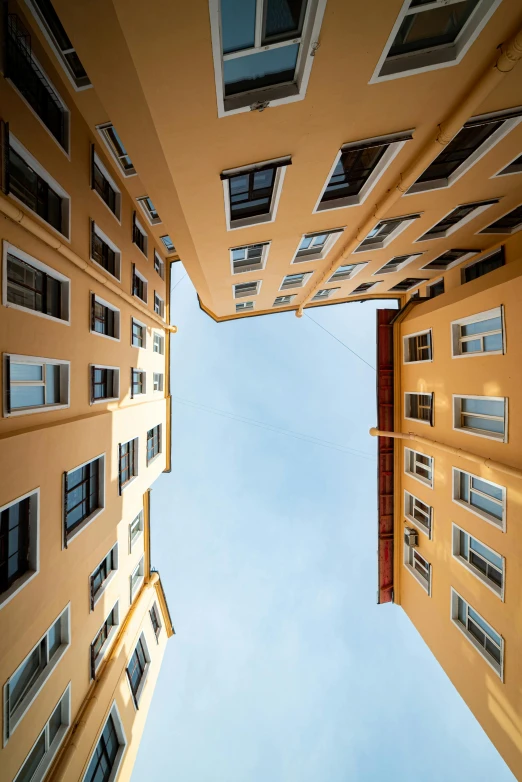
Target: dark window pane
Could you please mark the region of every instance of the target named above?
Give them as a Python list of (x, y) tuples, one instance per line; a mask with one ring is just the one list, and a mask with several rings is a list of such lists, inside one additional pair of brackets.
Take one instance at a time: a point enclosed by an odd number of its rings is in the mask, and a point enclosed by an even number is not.
[(42, 733), (26, 760), (17, 778), (17, 782), (31, 782), (46, 752), (45, 747), (45, 733)]
[(27, 207), (35, 212), (60, 232), (62, 228), (62, 198), (55, 193), (52, 189), (11, 147), (9, 153), (9, 180), (10, 192), (21, 200)]
[(254, 47), (255, 36), (256, 0), (221, 0), (221, 20), (223, 53), (227, 53), (249, 48)]
[(403, 20), (388, 55), (390, 57), (420, 51), (454, 43), (466, 23), (481, 0), (464, 0), (462, 2), (414, 14), (407, 15)]
[(226, 97), (279, 84), (293, 83), (295, 75), (295, 69), (299, 48), (297, 43), (224, 61), (223, 66), (223, 72)]
[(266, 0), (266, 14), (263, 43), (272, 41), (287, 40), (297, 37), (301, 32), (306, 4), (303, 0)]
[(502, 121), (467, 127), (463, 127), (419, 178), (416, 182), (424, 182), (447, 178), (485, 142), (502, 124)]
[(358, 194), (387, 149), (389, 145), (383, 145), (357, 150), (350, 150), (343, 151), (321, 200), (326, 201)]
[(502, 248), (499, 251), (463, 269), (463, 282), (468, 282), (486, 274), (504, 265), (504, 254)]

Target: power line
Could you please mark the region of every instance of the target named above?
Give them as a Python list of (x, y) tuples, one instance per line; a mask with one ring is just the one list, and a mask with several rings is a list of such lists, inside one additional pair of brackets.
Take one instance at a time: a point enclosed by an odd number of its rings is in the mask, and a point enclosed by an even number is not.
[(376, 369), (357, 353), (328, 330), (318, 322), (312, 318), (305, 312), (305, 316), (339, 343), (368, 366), (374, 371), (376, 371)]
[(185, 273), (171, 290), (171, 295), (177, 286), (186, 278), (187, 274), (188, 273)]
[(259, 428), (306, 442), (324, 447), (371, 461), (375, 459), (373, 455), (366, 452), (316, 437), (312, 435), (297, 432), (280, 427), (227, 411), (221, 410), (205, 404), (195, 402), (179, 397), (173, 395), (172, 400), (180, 404), (204, 411), (215, 415), (251, 425)]

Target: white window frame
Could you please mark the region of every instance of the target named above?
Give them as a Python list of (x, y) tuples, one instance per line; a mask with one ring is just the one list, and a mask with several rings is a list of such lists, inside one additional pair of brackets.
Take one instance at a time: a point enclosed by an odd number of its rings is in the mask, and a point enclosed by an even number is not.
[[(314, 0), (308, 3), (303, 24), (302, 33), (293, 41), (301, 40), (295, 71), (295, 80), (290, 84), (281, 84), (226, 98), (224, 94), (223, 57), (227, 58), (244, 56), (247, 50), (223, 56), (221, 38), (220, 0), (209, 0), (213, 59), (218, 114), (219, 118), (251, 110), (255, 108), (263, 109), (269, 106), (281, 105), (303, 100), (306, 93), (314, 56), (319, 44), (319, 35), (327, 0)], [(261, 37), (259, 24), (256, 24), (256, 50), (261, 51), (282, 45), (277, 43), (261, 47)], [(255, 16), (259, 19), (263, 12), (262, 4), (258, 3)]]
[[(129, 522), (129, 554), (131, 554), (137, 542), (144, 533), (144, 517), (143, 510), (139, 510), (141, 511)], [(138, 533), (132, 538), (132, 525), (139, 519)]]
[(494, 224), (510, 213), (522, 206), (522, 204), (519, 203), (500, 215), (490, 224), (476, 233), (476, 235), (485, 235), (508, 236), (513, 235), (522, 229), (522, 217), (519, 223), (509, 230), (508, 231), (500, 230), (492, 230)]
[(98, 480), (99, 492), (99, 507), (93, 511), (91, 515), (87, 517), (74, 529), (70, 532), (66, 533), (65, 524), (65, 508), (62, 508), (62, 518), (63, 536), (62, 549), (67, 548), (75, 538), (101, 514), (105, 510), (106, 502), (106, 494), (105, 479), (106, 475), (105, 452), (87, 460), (71, 469), (64, 472), (62, 490), (62, 498), (64, 497), (65, 489), (65, 476), (70, 474), (92, 462), (100, 460)]
[(406, 288), (399, 287), (409, 278), (405, 278), (394, 285), (389, 289), (390, 292), (403, 293), (408, 293), (421, 286), (423, 283), (428, 282), (428, 278), (410, 278), (415, 281)]
[[(165, 319), (165, 303), (163, 298), (154, 290), (154, 310), (156, 314), (163, 319)], [(156, 306), (157, 302), (159, 304), (159, 308), (160, 312), (156, 312)]]
[[(120, 445), (127, 445), (128, 443), (132, 443), (133, 450), (134, 454), (134, 469), (136, 470), (129, 479), (123, 484), (120, 483), (120, 497), (126, 489), (135, 481), (139, 474), (139, 436), (136, 436), (120, 443)], [(120, 464), (119, 453), (118, 451), (118, 476), (119, 474)]]
[[(450, 618), (453, 623), (479, 653), (483, 659), (497, 674), (503, 683), (504, 680), (504, 648), (505, 644), (504, 639), (489, 623), (478, 611), (471, 606), (469, 602), (462, 597), (453, 587), (451, 587), (450, 610)], [(501, 638), (500, 651), (501, 660), (499, 665), (488, 656), (485, 650), (468, 630), (463, 626), (458, 617), (458, 602), (457, 598), (459, 598), (479, 616), (491, 629), (494, 632)]]
[(82, 778), (82, 782), (85, 780), (92, 758), (101, 738), (104, 729), (109, 718), (112, 717), (113, 722), (116, 734), (120, 745), (109, 778), (110, 782), (114, 782), (118, 777), (127, 745), (127, 741), (122, 722), (115, 699), (112, 703), (110, 710), (97, 737), (95, 746), (89, 757), (85, 772)]
[[(134, 317), (131, 317), (131, 346), (136, 348), (145, 350), (147, 346), (148, 337), (146, 324)], [(141, 327), (144, 331), (143, 341), (143, 345), (141, 346), (134, 344), (133, 339), (133, 325), (136, 324)]]
[(92, 399), (92, 392), (89, 402), (92, 405), (114, 401), (119, 401), (120, 397), (120, 369), (119, 367), (96, 364), (89, 364), (89, 383), (91, 383), (91, 373), (92, 369), (104, 369), (111, 370), (115, 373), (114, 377), (113, 390), (116, 389), (118, 395), (101, 399)]
[[(363, 295), (369, 292), (370, 291), (374, 291), (375, 288), (383, 283), (383, 280), (373, 282), (371, 281), (365, 281), (370, 283), (370, 286), (363, 292), (359, 292), (355, 289), (354, 289), (346, 295), (349, 295), (347, 296), (358, 295)], [(363, 265), (367, 265), (366, 263)], [(360, 286), (356, 286), (356, 288), (358, 287)]]
[[(505, 354), (506, 339), (504, 311), (503, 304), (496, 308), (453, 321), (451, 323), (452, 358), (470, 358), (480, 356), (500, 355)], [(482, 339), (486, 333), (480, 334), (462, 338), (460, 335), (460, 327), (470, 324), (483, 321), (499, 317), (501, 321), (502, 348), (500, 350), (490, 351), (471, 352), (467, 353), (461, 351), (461, 341), (468, 341)]]
[[(159, 373), (153, 372), (153, 391), (156, 393), (163, 393), (164, 389), (164, 373)], [(156, 384), (158, 384), (158, 388), (156, 388)]]
[[(507, 491), (505, 487), (495, 483), (481, 476), (475, 475), (465, 470), (454, 467), (452, 469), (452, 501), (456, 504), (495, 527), (503, 532), (506, 532), (507, 512)], [(494, 498), (487, 494), (490, 501), (495, 502), (501, 507), (502, 513), (501, 519), (490, 514), (486, 511), (462, 499), (460, 495), (460, 474), (462, 473), (468, 476), (469, 484), (469, 492), (473, 491), (477, 492), (480, 490), (472, 489), (471, 484), (472, 479), (475, 478), (496, 488), (501, 490), (502, 495), (502, 499), (500, 503)]]
[[(466, 569), (504, 602), (505, 582), (506, 573), (505, 566), (505, 557), (474, 536), (462, 527), (452, 522), (452, 556)], [(469, 539), (473, 539), (483, 547), (502, 560), (502, 587), (500, 587), (484, 575), (480, 569), (476, 567), (460, 553), (460, 534), (461, 532), (468, 536), (468, 551), (470, 548), (470, 543)]]
[[(404, 489), (404, 515), (406, 519), (431, 540), (433, 536), (433, 520), (434, 510), (432, 506), (410, 492)], [(410, 514), (408, 508), (410, 497), (412, 501), (412, 509), (415, 509), (416, 501), (429, 508), (429, 518), (426, 526), (415, 518), (413, 514)], [(424, 512), (420, 509), (419, 509), (422, 515)]]
[(98, 198), (104, 205), (108, 211), (117, 221), (121, 226), (121, 191), (113, 178), (99, 156), (94, 149), (94, 163), (100, 170), (105, 178), (109, 183), (111, 187), (115, 192), (116, 197), (115, 199), (116, 213), (112, 211), (108, 205), (96, 190), (92, 181), (91, 184), (91, 188)]
[(39, 574), (40, 570), (40, 488), (38, 487), (3, 505), (0, 509), (0, 513), (21, 502), (30, 498), (28, 538), (29, 536), (28, 561), (28, 570), (22, 575), (4, 592), (0, 594), (0, 610), (5, 606), (29, 583)]
[(234, 300), (243, 298), (247, 298), (251, 296), (257, 296), (260, 292), (262, 284), (261, 280), (250, 280), (245, 284), (256, 285), (256, 289), (255, 293), (249, 292), (243, 295), (237, 296), (236, 293), (236, 289), (246, 283), (239, 283), (232, 285), (232, 292)]
[(353, 264), (348, 263), (344, 263), (339, 265), (329, 278), (327, 282), (330, 283), (340, 283), (345, 282), (352, 279), (364, 269), (368, 264), (368, 262), (354, 263), (351, 272), (342, 273), (347, 276), (340, 276), (335, 279), (335, 275), (345, 266), (349, 266)]
[[(435, 411), (434, 406), (434, 392), (419, 392), (404, 392), (404, 418), (424, 425), (433, 426), (434, 424)], [(427, 396), (431, 396), (431, 421), (412, 417), (407, 414), (409, 405), (408, 404), (408, 396), (418, 396), (420, 395)]]
[(91, 290), (90, 295), (94, 295), (96, 302), (109, 309), (115, 313), (114, 317), (115, 331), (118, 335), (113, 337), (113, 336), (101, 333), (92, 329), (92, 317), (90, 317), (90, 333), (100, 337), (107, 338), (111, 340), (119, 342), (121, 338), (120, 326), (121, 320), (121, 313), (119, 309), (109, 302), (103, 299)]
[[(235, 246), (229, 249), (231, 272), (233, 276), (240, 274), (256, 273), (265, 269), (266, 264), (271, 244), (271, 240), (266, 242), (257, 242), (259, 243), (252, 242), (247, 244)], [(236, 270), (232, 252), (243, 249), (248, 250), (251, 246), (261, 245), (262, 247), (261, 257), (259, 261), (259, 265), (254, 269), (250, 269), (246, 270), (242, 269)], [(255, 265), (253, 261), (251, 265)]]
[[(31, 706), (69, 648), (71, 644), (70, 602), (65, 607), (49, 626), (45, 632), (20, 663), (4, 684), (3, 691), (4, 716), (3, 725), (3, 746), (5, 747)], [(8, 685), (10, 681), (31, 655), (38, 647), (58, 620), (61, 620), (62, 641), (60, 646), (39, 673), (25, 694), (11, 720), (9, 720), (8, 693)], [(49, 646), (47, 641), (46, 653), (48, 657)]]
[(141, 279), (144, 284), (145, 299), (141, 298), (134, 293), (134, 280), (132, 280), (132, 296), (145, 304), (148, 304), (148, 281), (142, 273), (138, 269), (136, 265), (134, 264), (133, 272), (137, 277)]
[[(365, 201), (403, 147), (410, 139), (403, 136), (413, 134), (413, 129), (402, 132), (380, 136), (343, 144), (337, 153), (313, 210), (312, 214), (360, 205)], [(358, 148), (362, 145), (373, 144), (377, 146), (387, 146), (386, 150), (368, 177), (358, 194), (350, 196), (345, 196), (320, 203), (343, 152)]]
[[(147, 370), (135, 367), (131, 367), (131, 390), (130, 388), (131, 395), (131, 399), (141, 397), (147, 393)], [(138, 372), (142, 374), (142, 389), (141, 393), (134, 394), (133, 387), (133, 372)]]
[[(70, 362), (65, 360), (31, 356), (4, 353), (4, 380), (3, 384), (4, 406), (3, 414), (5, 418), (24, 415), (28, 415), (65, 409), (70, 408)], [(44, 405), (16, 410), (8, 412), (7, 395), (7, 388), (6, 384), (7, 378), (6, 365), (7, 359), (16, 363), (57, 365), (61, 367), (60, 378), (60, 398), (66, 399), (66, 402), (61, 402), (57, 404)], [(40, 385), (46, 381), (34, 381), (34, 385)]]
[[(115, 612), (115, 623), (112, 625), (108, 635), (99, 652), (94, 662), (94, 674), (96, 675), (97, 672), (108, 651), (112, 645), (115, 637), (119, 629), (121, 621), (120, 617), (119, 600), (117, 600), (113, 607), (100, 626), (94, 636), (91, 646), (107, 620), (112, 613)], [(89, 680), (93, 681), (92, 671), (90, 671)], [(89, 668), (90, 666), (90, 659), (89, 661)]]
[(141, 196), (136, 198), (136, 199), (148, 221), (151, 226), (163, 223), (160, 217), (154, 218), (150, 212), (147, 205), (147, 198), (151, 201), (150, 196)]
[[(146, 662), (143, 673), (136, 695), (132, 691), (128, 674), (126, 677), (131, 695), (131, 699), (136, 710), (139, 708), (139, 705), (151, 665), (151, 657), (146, 639), (145, 633), (142, 630), (138, 640), (141, 640)], [(126, 667), (125, 672), (127, 674), (128, 664), (137, 646), (135, 645)]]
[[(236, 302), (236, 313), (252, 311), (255, 309), (255, 302), (251, 301), (247, 301), (249, 302)], [(248, 304), (253, 306), (244, 307), (240, 306), (242, 304)]]
[[(427, 270), (428, 271), (434, 271), (444, 273), (458, 265), (464, 263), (471, 258), (481, 251), (473, 250), (469, 250), (463, 255), (459, 258), (451, 262), (444, 268), (435, 269), (435, 268), (429, 264), (435, 262), (443, 255), (451, 250), (446, 250), (445, 252), (441, 253), (423, 266), (419, 268), (419, 271)], [(457, 250), (459, 248), (451, 248)]]
[[(134, 599), (141, 588), (144, 582), (144, 556), (142, 556), (137, 564), (134, 568), (129, 578), (130, 600), (130, 605), (132, 605)], [(133, 579), (135, 575), (139, 576), (133, 587)]]
[[(163, 281), (165, 278), (165, 263), (164, 261), (156, 250), (154, 250), (154, 266), (155, 270)], [(156, 270), (156, 264), (160, 267)]]
[[(24, 766), (42, 735), (45, 733), (45, 742), (46, 748), (45, 753), (31, 778), (31, 782), (42, 782), (45, 777), (54, 757), (55, 757), (71, 724), (71, 682), (69, 682), (65, 690), (52, 710), (50, 715), (42, 730), (28, 752), (24, 760), (13, 781), (16, 782), (20, 779), (20, 775)], [(48, 732), (48, 728), (51, 717), (59, 706), (61, 710), (61, 717), (62, 721), (59, 730), (51, 743), (49, 745)]]
[(134, 242), (134, 236), (132, 242), (137, 248), (144, 257), (148, 260), (148, 245), (149, 239), (148, 234), (146, 230), (140, 222), (136, 216), (134, 219), (134, 226), (141, 234), (144, 238), (144, 250), (140, 250), (142, 249)]
[(112, 241), (99, 227), (94, 220), (91, 220), (92, 231), (115, 252), (115, 268), (118, 273), (114, 275), (106, 269), (93, 258), (92, 247), (92, 241), (90, 244), (89, 256), (92, 263), (93, 263), (106, 274), (111, 278), (115, 279), (119, 282), (121, 282), (122, 257), (120, 249)]
[[(280, 286), (279, 291), (292, 290), (296, 288), (304, 288), (307, 284), (314, 272), (310, 271), (311, 272), (294, 272), (290, 274), (285, 276), (282, 281)], [(283, 287), (287, 278), (293, 276), (298, 275), (302, 276), (302, 281), (291, 286)]]
[[(156, 600), (149, 609), (149, 615), (151, 620), (152, 630), (158, 644), (159, 644), (159, 637), (161, 633), (161, 630), (163, 626), (161, 619), (161, 615), (157, 605)], [(154, 626), (152, 622), (152, 617), (151, 613), (154, 609), (159, 626), (157, 632), (155, 631)]]
[[(420, 552), (417, 547), (411, 547), (404, 543), (404, 552), (403, 563), (406, 570), (410, 573), (426, 592), (429, 597), (431, 597), (432, 567), (431, 563), (428, 562)], [(410, 562), (410, 555), (413, 559), (417, 556), (422, 561), (421, 564), (425, 566), (428, 572), (428, 577), (426, 580), (423, 576)]]
[[(403, 338), (403, 364), (414, 364), (429, 363), (433, 362), (433, 334), (431, 328), (402, 336)], [(425, 335), (429, 335), (429, 358), (423, 359), (416, 359), (412, 356), (412, 352), (410, 348), (410, 340), (416, 337)]]
[[(454, 43), (444, 46), (440, 46), (390, 58), (387, 63), (394, 61), (398, 64), (395, 68), (391, 67), (386, 68), (387, 54), (393, 43), (410, 5), (410, 0), (405, 0), (393, 26), (369, 83), (373, 84), (442, 68), (450, 67), (459, 63), (463, 58), (499, 5), (502, 0), (483, 0), (468, 20)], [(442, 4), (443, 0), (435, 0), (422, 10), (431, 10)], [(458, 0), (446, 0), (444, 4), (458, 2)], [(380, 75), (383, 69), (389, 71)], [(419, 7), (416, 12), (422, 12)], [(409, 61), (410, 67), (406, 67)]]
[[(2, 303), (5, 307), (18, 310), (32, 315), (66, 325), (71, 325), (71, 308), (70, 304), (71, 296), (71, 279), (52, 268), (48, 266), (22, 250), (5, 240), (4, 239), (3, 244), (2, 295)], [(7, 258), (8, 254), (13, 256), (60, 282), (62, 286), (61, 305), (63, 317), (59, 318), (49, 314), (40, 312), (14, 303), (8, 302), (7, 297), (8, 280), (7, 279)]]
[(96, 571), (109, 555), (112, 553), (113, 565), (114, 565), (107, 577), (102, 583), (99, 589), (92, 597), (92, 603), (90, 607), (90, 611), (91, 613), (101, 597), (116, 574), (119, 568), (119, 557), (118, 542), (116, 542), (109, 550), (105, 556), (98, 563), (88, 577), (89, 594), (91, 594), (91, 579)]
[[(334, 288), (329, 288), (319, 289), (312, 298), (311, 302), (317, 301), (316, 302), (327, 300), (331, 297), (331, 295), (340, 290), (340, 287), (336, 287)], [(320, 294), (324, 292), (324, 295), (320, 295)]]
[[(154, 329), (153, 334), (153, 352), (163, 356), (165, 352), (165, 337), (163, 333)], [(156, 350), (156, 342), (159, 341), (159, 350)]]
[(32, 169), (53, 189), (62, 200), (61, 211), (61, 217), (62, 227), (66, 229), (66, 234), (58, 230), (35, 212), (10, 191), (8, 196), (26, 211), (35, 217), (37, 221), (69, 243), (71, 235), (71, 217), (72, 201), (70, 196), (58, 182), (51, 176), (28, 150), (9, 132), (9, 147), (13, 149), (25, 162)]
[[(478, 395), (452, 394), (453, 425), (453, 430), (461, 432), (471, 435), (506, 443), (508, 442), (508, 397), (497, 397), (482, 395)], [(461, 413), (460, 399), (470, 399), (494, 401), (504, 403), (504, 431), (503, 435), (496, 434), (492, 432), (474, 430), (470, 428), (466, 428), (459, 425)], [(484, 414), (467, 413), (471, 416), (480, 417)]]
[[(522, 173), (522, 162), (515, 167), (515, 161), (521, 157), (520, 153), (514, 157), (495, 174), (489, 178), (494, 178), (504, 176), (510, 176), (516, 174)], [(512, 171), (508, 171), (507, 169), (513, 166), (516, 169)]]
[[(327, 229), (320, 231), (309, 232), (302, 235), (293, 256), (291, 263), (296, 264), (306, 263), (318, 260), (322, 260), (326, 257), (343, 233), (346, 227), (337, 229)], [(299, 255), (300, 246), (303, 240), (308, 237), (312, 238), (322, 235), (327, 235), (324, 245), (315, 252), (307, 253)]]
[[(406, 447), (404, 450), (404, 470), (405, 474), (424, 485), (432, 489), (434, 484), (434, 476), (435, 462), (433, 456)], [(419, 463), (420, 467), (425, 470), (429, 469), (431, 472), (431, 479), (427, 479), (417, 472), (410, 470), (410, 456), (413, 456), (414, 466), (414, 471), (417, 464), (417, 455), (419, 455), (429, 459), (430, 463), (428, 467), (420, 462)]]
[[(174, 244), (170, 236), (171, 235), (166, 234), (159, 237), (163, 244), (166, 251), (168, 255), (170, 254), (174, 254), (176, 253), (176, 249)], [(168, 240), (171, 246), (171, 247), (168, 246), (166, 240)]]
[[(289, 295), (279, 296), (274, 299), (274, 302), (273, 307), (280, 307), (287, 306), (291, 305), (293, 300), (297, 294), (291, 294)], [(287, 298), (290, 300), (287, 302), (278, 302), (277, 300), (282, 298)]]
[(447, 212), (435, 223), (421, 234), (413, 243), (437, 240), (443, 238), (447, 238), (455, 232), (465, 226), (465, 225), (479, 216), (485, 211), (499, 202), (499, 199), (491, 199), (485, 202), (472, 202), (478, 204), (472, 211), (458, 222), (454, 224), (447, 229), (428, 236), (426, 234), (434, 228), (440, 223), (449, 215), (461, 206), (467, 206), (467, 203), (457, 204)]
[(388, 263), (396, 258), (401, 256), (395, 256), (388, 261), (376, 271), (371, 275), (374, 276), (385, 275), (397, 273), (416, 259), (420, 257), (423, 253), (416, 253), (414, 254), (407, 255), (403, 261), (396, 265), (396, 268), (389, 268), (388, 270), (385, 268)]
[[(221, 173), (226, 176), (222, 179), (226, 225), (227, 231), (231, 231), (250, 226), (274, 222), (276, 218), (284, 180), (287, 168), (291, 161), (291, 156), (284, 156), (279, 158), (262, 161), (257, 163), (225, 170)], [(281, 163), (283, 161), (287, 165), (277, 165), (274, 175), (274, 183), (270, 207), (269, 211), (265, 214), (231, 220), (229, 176), (234, 176), (251, 173), (259, 168)]]
[(116, 151), (113, 147), (107, 135), (104, 131), (110, 127), (114, 128), (113, 122), (107, 122), (96, 126), (96, 128), (106, 148), (117, 166), (119, 172), (122, 177), (127, 178), (138, 175), (132, 163), (132, 161), (128, 152), (125, 152), (131, 161), (132, 168), (127, 171), (125, 171), (118, 156)]
[[(385, 248), (421, 216), (418, 212), (412, 215), (399, 216), (395, 218), (391, 217), (382, 219), (377, 221), (372, 229), (369, 233), (358, 245), (353, 252), (355, 253), (364, 252), (374, 252)], [(380, 223), (388, 222), (392, 220), (401, 220), (397, 223), (397, 227), (386, 237), (381, 241), (376, 241), (372, 246), (366, 247), (362, 247), (362, 245), (369, 237), (373, 230), (375, 230)]]

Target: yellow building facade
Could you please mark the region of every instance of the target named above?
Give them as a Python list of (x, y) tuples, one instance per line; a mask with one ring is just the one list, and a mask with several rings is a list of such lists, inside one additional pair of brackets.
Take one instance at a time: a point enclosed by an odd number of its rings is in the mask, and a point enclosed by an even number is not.
[(379, 313), (379, 377), (378, 388), (379, 436), (379, 601), (401, 605), (514, 774), (522, 778), (522, 702), (520, 694), (522, 637), (519, 619), (521, 580), (521, 540), (518, 525), (522, 499), (522, 425), (519, 390), (522, 364), (520, 303), (522, 294), (522, 239), (518, 234), (499, 247), (507, 263), (436, 298), (414, 300), (398, 312), (390, 310)]
[[(0, 429), (0, 678), (2, 705), (1, 781), (129, 779), (168, 639), (174, 632), (161, 581), (150, 565), (151, 486), (161, 473), (170, 471), (171, 421), (169, 374), (170, 309), (169, 302), (171, 249), (135, 169), (128, 189), (129, 158), (114, 154), (114, 140), (95, 92), (57, 17), (50, 17), (51, 26), (67, 55), (58, 56), (54, 42), (44, 36), (33, 4), (3, 3), (0, 108), (2, 159), (0, 205), (1, 274), (0, 330), (2, 402)], [(98, 115), (100, 129), (90, 128), (75, 101), (80, 94)]]

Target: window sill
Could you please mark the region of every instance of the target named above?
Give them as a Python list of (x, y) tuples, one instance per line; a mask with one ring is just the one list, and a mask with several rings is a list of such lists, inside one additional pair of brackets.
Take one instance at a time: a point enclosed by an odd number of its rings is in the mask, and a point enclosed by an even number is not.
[(44, 313), (12, 303), (5, 301), (3, 303), (5, 307), (16, 310), (42, 318), (51, 321), (65, 325), (70, 325), (70, 319), (61, 318)]
[(111, 278), (115, 280), (119, 283), (121, 284), (121, 276), (119, 277), (113, 274), (91, 257), (89, 257), (89, 260)]
[(30, 415), (40, 413), (50, 412), (58, 410), (67, 409), (71, 406), (68, 402), (67, 404), (45, 405), (40, 407), (21, 409), (8, 412), (4, 410), (4, 418), (15, 417), (23, 415)]
[(508, 443), (507, 433), (503, 434), (495, 435), (494, 433), (488, 434), (484, 432), (480, 432), (470, 429), (462, 427), (453, 426), (454, 431), (462, 432), (468, 435), (477, 436), (485, 439), (492, 440), (498, 442), (504, 443)]
[(472, 513), (493, 526), (505, 532), (506, 528), (505, 511), (502, 520), (489, 515), (485, 512), (459, 500), (460, 499), (453, 498), (453, 502), (467, 511)]
[(495, 672), (498, 675), (502, 682), (504, 682), (503, 669), (503, 658), (500, 664), (496, 663), (496, 661), (492, 660), (487, 656), (485, 651), (482, 646), (480, 646), (473, 636), (462, 625), (459, 621), (452, 617), (452, 622), (479, 653), (482, 658)]
[(406, 569), (415, 579), (423, 588), (429, 597), (431, 597), (431, 593), (430, 584), (426, 582), (424, 578), (419, 574), (417, 572), (412, 566), (407, 563), (404, 563), (404, 566)]
[(406, 470), (405, 470), (404, 474), (415, 480), (424, 486), (430, 489), (433, 489), (433, 481), (429, 481), (413, 473)]

